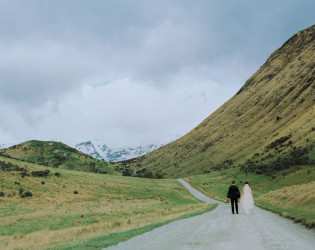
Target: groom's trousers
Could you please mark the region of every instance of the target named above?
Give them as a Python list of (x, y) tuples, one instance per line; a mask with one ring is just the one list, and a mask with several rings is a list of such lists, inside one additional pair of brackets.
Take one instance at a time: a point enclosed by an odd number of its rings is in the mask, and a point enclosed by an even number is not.
[(235, 205), (236, 213), (238, 213), (238, 198), (231, 198), (231, 205), (233, 215), (234, 213), (234, 203)]

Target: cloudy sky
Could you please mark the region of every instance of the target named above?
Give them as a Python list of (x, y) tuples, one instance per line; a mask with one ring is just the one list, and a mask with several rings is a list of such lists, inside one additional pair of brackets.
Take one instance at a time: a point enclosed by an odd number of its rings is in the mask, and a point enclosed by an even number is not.
[(91, 139), (100, 139), (112, 147), (153, 143), (165, 143), (171, 138), (187, 133), (237, 92), (244, 83), (266, 60), (271, 53), (297, 32), (314, 24), (314, 0), (242, 0), (155, 0), (27, 0), (0, 0), (0, 143), (20, 142), (31, 139), (62, 141), (70, 145)]

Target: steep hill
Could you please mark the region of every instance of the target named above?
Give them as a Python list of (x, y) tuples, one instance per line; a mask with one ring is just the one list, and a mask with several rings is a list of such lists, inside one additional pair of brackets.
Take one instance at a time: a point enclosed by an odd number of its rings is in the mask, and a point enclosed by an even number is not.
[(299, 32), (286, 42), (270, 56), (266, 62), (253, 76), (248, 79), (244, 85), (234, 96), (189, 133), (176, 141), (131, 162), (130, 165), (139, 168), (147, 168), (157, 171), (161, 171), (168, 176), (177, 177), (210, 172), (214, 169), (229, 168), (250, 160), (256, 164), (275, 160), (279, 157), (286, 157), (289, 153), (294, 155), (294, 150), (299, 147), (306, 148), (305, 154), (314, 154), (315, 128), (315, 88), (314, 83), (315, 67), (315, 25), (305, 30)]
[(0, 155), (11, 158), (41, 165), (55, 168), (59, 168), (71, 170), (76, 170), (89, 172), (102, 173), (113, 173), (114, 171), (113, 165), (109, 163), (102, 160), (96, 159), (64, 144), (59, 142), (49, 141), (40, 141), (32, 140), (4, 149), (0, 149)]

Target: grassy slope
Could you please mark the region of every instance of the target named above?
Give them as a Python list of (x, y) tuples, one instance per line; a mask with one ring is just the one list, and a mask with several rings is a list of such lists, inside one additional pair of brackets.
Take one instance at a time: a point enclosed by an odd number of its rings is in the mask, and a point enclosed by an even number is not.
[(59, 142), (49, 141), (41, 141), (31, 140), (18, 145), (16, 145), (6, 149), (1, 149), (0, 152), (2, 154), (16, 159), (47, 166), (51, 167), (71, 170), (75, 170), (91, 172), (110, 173), (114, 173), (114, 168), (111, 163), (96, 159), (93, 158), (88, 155), (84, 154), (79, 151), (64, 144)]
[[(276, 155), (280, 152), (264, 152), (267, 145), (284, 136), (291, 136), (292, 146), (309, 146), (315, 139), (314, 123), (315, 117), (314, 109), (315, 105), (314, 61), (315, 53), (314, 43), (315, 33), (315, 25), (298, 33), (271, 55), (267, 61), (245, 84), (238, 93), (189, 133), (176, 141), (146, 155), (130, 162), (130, 166), (164, 172), (169, 177), (181, 177), (189, 175), (206, 173), (226, 160), (232, 160), (234, 165), (243, 163), (258, 152), (262, 159), (271, 153)], [(281, 149), (284, 153), (290, 149), (285, 147)]]
[[(305, 184), (297, 185), (293, 185), (289, 187), (285, 187), (278, 190), (272, 191), (268, 193), (261, 196), (257, 201), (260, 206), (268, 210), (274, 211), (280, 214), (285, 217), (290, 218), (297, 222), (300, 222), (310, 227), (315, 227), (315, 192), (314, 194), (315, 186), (315, 181)], [(315, 179), (313, 175), (313, 180)]]
[[(79, 171), (72, 171), (61, 169), (56, 169), (62, 176), (56, 177), (53, 169), (51, 175), (47, 177), (20, 176), (20, 171), (4, 171), (0, 169), (0, 191), (5, 193), (5, 197), (0, 197), (0, 248), (4, 249), (36, 247), (40, 248), (53, 247), (59, 248), (74, 245), (83, 247), (89, 242), (101, 244), (113, 244), (114, 242), (109, 243), (107, 235), (111, 233), (117, 233), (157, 223), (168, 221), (193, 212), (199, 212), (209, 209), (209, 205), (195, 200), (176, 180), (156, 180), (96, 174)], [(37, 170), (43, 170), (47, 168), (42, 166), (10, 159), (0, 156), (0, 160), (32, 171)], [(21, 198), (18, 193), (20, 187), (33, 193), (33, 197)], [(14, 184), (19, 181), (19, 185)], [(79, 194), (74, 194), (75, 190)], [(44, 180), (45, 184), (41, 184)]]

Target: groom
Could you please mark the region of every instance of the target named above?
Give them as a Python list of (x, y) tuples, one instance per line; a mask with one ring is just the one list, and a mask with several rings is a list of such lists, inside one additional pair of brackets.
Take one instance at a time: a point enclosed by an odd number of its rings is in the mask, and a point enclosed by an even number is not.
[(233, 213), (234, 215), (234, 203), (235, 205), (237, 215), (238, 213), (238, 198), (240, 198), (240, 193), (238, 188), (235, 184), (235, 182), (233, 179), (232, 184), (229, 188), (227, 196), (227, 198), (230, 198), (231, 200), (232, 215)]

